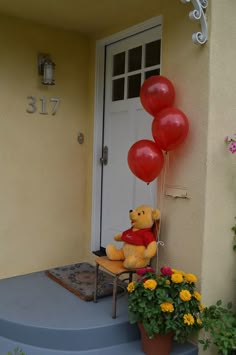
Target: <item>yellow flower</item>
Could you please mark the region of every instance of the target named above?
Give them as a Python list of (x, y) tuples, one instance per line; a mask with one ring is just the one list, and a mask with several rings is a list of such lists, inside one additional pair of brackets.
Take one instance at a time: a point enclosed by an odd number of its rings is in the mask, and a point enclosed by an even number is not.
[(130, 293), (134, 291), (135, 289), (135, 282), (133, 281), (129, 283), (127, 287), (128, 292), (130, 292)]
[(193, 316), (189, 313), (187, 315), (186, 313), (183, 317), (184, 321), (185, 324), (189, 325), (193, 325), (195, 321)]
[(194, 291), (193, 296), (199, 301), (201, 301), (201, 295), (198, 291)]
[(191, 300), (191, 296), (192, 297), (190, 292), (187, 290), (184, 290), (180, 291), (179, 295), (181, 299), (181, 300), (186, 301), (187, 301)]
[(171, 275), (171, 278), (172, 282), (177, 283), (182, 283), (183, 281), (183, 275), (179, 273), (175, 273)]
[(197, 282), (197, 278), (194, 274), (188, 273), (190, 274), (185, 274), (185, 280), (190, 283), (196, 283)]
[(184, 277), (185, 273), (185, 272), (181, 270), (173, 269), (172, 270), (172, 271), (175, 275), (177, 273), (178, 274), (182, 274)]
[(170, 313), (174, 311), (174, 307), (172, 303), (168, 302), (165, 302), (160, 305), (162, 312), (170, 312)]
[(152, 279), (149, 279), (145, 281), (144, 284), (144, 288), (148, 289), (153, 290), (157, 287), (157, 283), (156, 281)]
[(202, 312), (205, 308), (206, 307), (202, 304), (200, 304), (199, 307), (199, 311)]
[(198, 319), (196, 320), (198, 325), (202, 325), (202, 320), (200, 318), (196, 318)]
[(170, 285), (171, 281), (170, 283), (170, 280), (166, 280), (165, 284), (166, 283), (168, 285)]

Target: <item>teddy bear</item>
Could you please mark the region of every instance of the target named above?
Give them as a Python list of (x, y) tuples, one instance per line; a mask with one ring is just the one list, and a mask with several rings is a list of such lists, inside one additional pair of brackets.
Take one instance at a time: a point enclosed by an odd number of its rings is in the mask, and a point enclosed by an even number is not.
[(134, 209), (129, 211), (129, 216), (131, 223), (131, 228), (125, 231), (114, 236), (114, 241), (123, 241), (123, 246), (118, 250), (114, 244), (108, 244), (106, 248), (106, 252), (108, 259), (113, 260), (123, 260), (124, 267), (129, 269), (146, 267), (149, 263), (151, 258), (155, 256), (157, 252), (157, 244), (156, 237), (152, 230), (153, 225), (159, 220), (160, 216), (160, 212), (158, 209), (154, 209), (150, 206), (146, 205), (141, 205)]

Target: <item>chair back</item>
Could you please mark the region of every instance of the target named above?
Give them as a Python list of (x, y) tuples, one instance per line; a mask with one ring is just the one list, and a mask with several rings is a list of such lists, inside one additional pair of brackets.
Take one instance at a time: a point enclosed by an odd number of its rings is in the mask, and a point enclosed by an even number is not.
[(158, 242), (159, 235), (160, 223), (160, 218), (159, 220), (155, 220), (152, 227), (152, 232), (157, 242)]

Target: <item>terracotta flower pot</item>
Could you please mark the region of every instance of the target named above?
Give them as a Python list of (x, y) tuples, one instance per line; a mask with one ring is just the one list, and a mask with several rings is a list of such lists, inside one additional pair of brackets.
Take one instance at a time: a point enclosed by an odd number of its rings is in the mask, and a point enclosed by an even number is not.
[(140, 330), (141, 336), (142, 349), (145, 354), (148, 355), (169, 355), (171, 351), (173, 340), (174, 333), (163, 334), (165, 335), (156, 334), (152, 339), (149, 339), (144, 327), (140, 322), (138, 325)]

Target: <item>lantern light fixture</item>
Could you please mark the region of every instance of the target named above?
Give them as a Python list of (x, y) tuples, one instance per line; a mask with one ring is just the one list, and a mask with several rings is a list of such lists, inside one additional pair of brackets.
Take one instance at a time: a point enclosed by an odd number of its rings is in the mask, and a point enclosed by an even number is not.
[(46, 54), (39, 54), (38, 57), (38, 73), (41, 77), (42, 75), (42, 84), (45, 85), (54, 85), (55, 83), (54, 77), (55, 63), (51, 60), (50, 55)]

